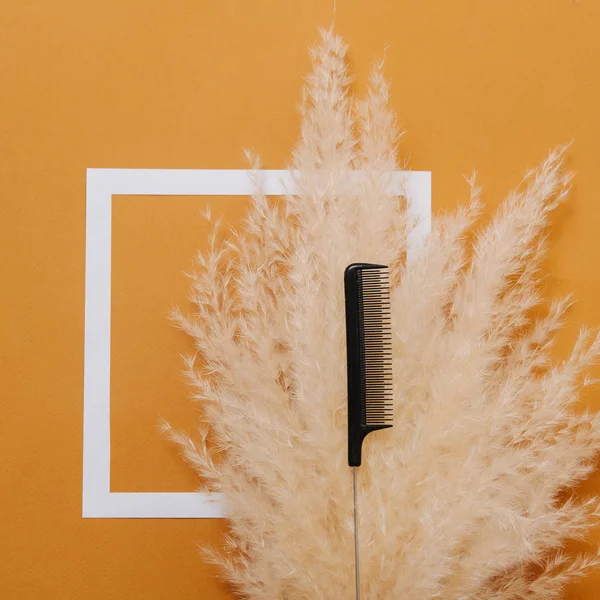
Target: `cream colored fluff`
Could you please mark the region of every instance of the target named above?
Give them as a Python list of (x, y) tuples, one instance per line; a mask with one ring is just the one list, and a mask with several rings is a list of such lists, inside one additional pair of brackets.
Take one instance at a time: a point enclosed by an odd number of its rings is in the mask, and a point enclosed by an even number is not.
[[(598, 357), (600, 340), (583, 329), (567, 362), (551, 364), (551, 343), (569, 302), (554, 300), (545, 317), (531, 320), (531, 310), (541, 304), (538, 271), (551, 211), (568, 193), (569, 179), (562, 171), (563, 151), (554, 152), (510, 194), (490, 224), (476, 230), (472, 249), (465, 240), (480, 211), (479, 190), (471, 180), (471, 200), (454, 214), (433, 219), (432, 231), (418, 260), (405, 265), (406, 239), (411, 227), (404, 202), (390, 193), (388, 173), (399, 168), (395, 119), (388, 106), (388, 88), (379, 64), (374, 68), (366, 101), (356, 104), (349, 95), (344, 43), (330, 31), (323, 32), (304, 91), (301, 134), (290, 167), (298, 170), (299, 193), (278, 203), (257, 193), (244, 225), (227, 243), (219, 244), (215, 227), (212, 250), (199, 258), (192, 288), (193, 314), (174, 316), (194, 340), (196, 353), (186, 361), (186, 375), (205, 417), (196, 434), (188, 436), (167, 428), (210, 490), (226, 494), (231, 530), (224, 550), (211, 555), (244, 598), (271, 600), (354, 599), (351, 473), (347, 465), (345, 330), (342, 272), (349, 262), (364, 261), (390, 264), (393, 274), (392, 302), (395, 400), (395, 427), (368, 437), (359, 474), (362, 599), (529, 600), (560, 597), (564, 584), (596, 563), (598, 558), (563, 556), (561, 549), (566, 539), (582, 536), (598, 514), (598, 501), (564, 501), (566, 492), (591, 472), (600, 442), (599, 417), (575, 408), (587, 367)], [(358, 183), (348, 173), (359, 168), (367, 175)]]

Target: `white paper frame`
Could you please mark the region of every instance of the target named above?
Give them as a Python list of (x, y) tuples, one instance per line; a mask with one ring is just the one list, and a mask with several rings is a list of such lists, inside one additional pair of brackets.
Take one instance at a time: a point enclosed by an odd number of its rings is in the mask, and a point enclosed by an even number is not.
[[(221, 495), (196, 492), (110, 492), (110, 344), (112, 195), (163, 195), (250, 196), (255, 188), (251, 175), (258, 175), (262, 188), (267, 195), (281, 195), (294, 192), (293, 173), (283, 170), (182, 170), (160, 169), (87, 169), (86, 226), (85, 333), (83, 452), (83, 486), (82, 517), (109, 518), (223, 518), (227, 512)], [(393, 189), (410, 197), (411, 212), (420, 220), (409, 241), (409, 260), (430, 228), (431, 218), (431, 172), (394, 172)]]

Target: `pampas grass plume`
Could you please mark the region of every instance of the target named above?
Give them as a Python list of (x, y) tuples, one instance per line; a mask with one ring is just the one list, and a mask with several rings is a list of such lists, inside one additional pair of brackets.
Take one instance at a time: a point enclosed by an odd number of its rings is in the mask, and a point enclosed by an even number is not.
[[(563, 549), (566, 540), (583, 537), (599, 515), (597, 498), (574, 500), (568, 492), (592, 472), (600, 442), (600, 418), (578, 406), (581, 387), (590, 383), (585, 374), (600, 354), (599, 335), (583, 328), (568, 359), (556, 365), (552, 358), (552, 341), (564, 320), (570, 299), (556, 299), (543, 311), (539, 271), (552, 211), (569, 193), (570, 176), (563, 171), (565, 148), (554, 151), (506, 199), (490, 223), (475, 227), (482, 206), (475, 178), (469, 179), (470, 199), (454, 213), (434, 219), (432, 230), (417, 258), (407, 263), (407, 240), (413, 226), (405, 200), (392, 193), (389, 174), (400, 167), (396, 149), (399, 137), (381, 64), (375, 65), (365, 101), (355, 102), (350, 95), (345, 43), (327, 30), (312, 53), (313, 69), (304, 86), (301, 133), (289, 167), (297, 171), (297, 191), (278, 202), (257, 192), (242, 227), (225, 242), (219, 242), (219, 225), (215, 223), (209, 251), (198, 258), (192, 281), (193, 314), (175, 313), (176, 323), (193, 338), (195, 353), (185, 361), (185, 374), (205, 417), (192, 437), (167, 429), (210, 490), (226, 494), (230, 528), (224, 550), (207, 551), (240, 595), (253, 600), (354, 598), (351, 472), (347, 466), (345, 331), (342, 274), (346, 265), (356, 260), (389, 264), (393, 275), (392, 305), (395, 405), (395, 427), (366, 439), (359, 494), (363, 599), (531, 600), (559, 598), (566, 583), (598, 563), (598, 555), (568, 556)], [(251, 156), (257, 187), (260, 191), (259, 162)]]

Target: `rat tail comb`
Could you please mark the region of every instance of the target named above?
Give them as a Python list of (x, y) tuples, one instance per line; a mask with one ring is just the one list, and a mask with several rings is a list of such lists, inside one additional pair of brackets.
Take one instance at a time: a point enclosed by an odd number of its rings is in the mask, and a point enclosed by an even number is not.
[(348, 464), (352, 468), (353, 480), (354, 534), (356, 600), (360, 600), (357, 467), (361, 465), (362, 442), (369, 433), (392, 426), (392, 352), (391, 311), (389, 273), (387, 266), (364, 263), (354, 263), (347, 267), (344, 274), (347, 348), (348, 408)]

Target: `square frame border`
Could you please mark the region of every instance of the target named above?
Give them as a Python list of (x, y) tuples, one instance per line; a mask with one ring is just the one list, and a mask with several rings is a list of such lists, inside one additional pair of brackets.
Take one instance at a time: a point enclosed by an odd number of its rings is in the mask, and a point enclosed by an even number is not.
[[(287, 170), (259, 170), (106, 169), (88, 168), (86, 180), (85, 340), (84, 344), (83, 439), (83, 469), (82, 514), (83, 518), (225, 518), (226, 510), (223, 495), (197, 492), (110, 492), (110, 353), (111, 309), (112, 195), (251, 196), (256, 186), (252, 176), (260, 174), (261, 190), (267, 195), (294, 194), (294, 173)], [(417, 219), (417, 225), (409, 237), (409, 261), (431, 227), (431, 171), (397, 171), (392, 174), (392, 188), (410, 199), (410, 211)]]

